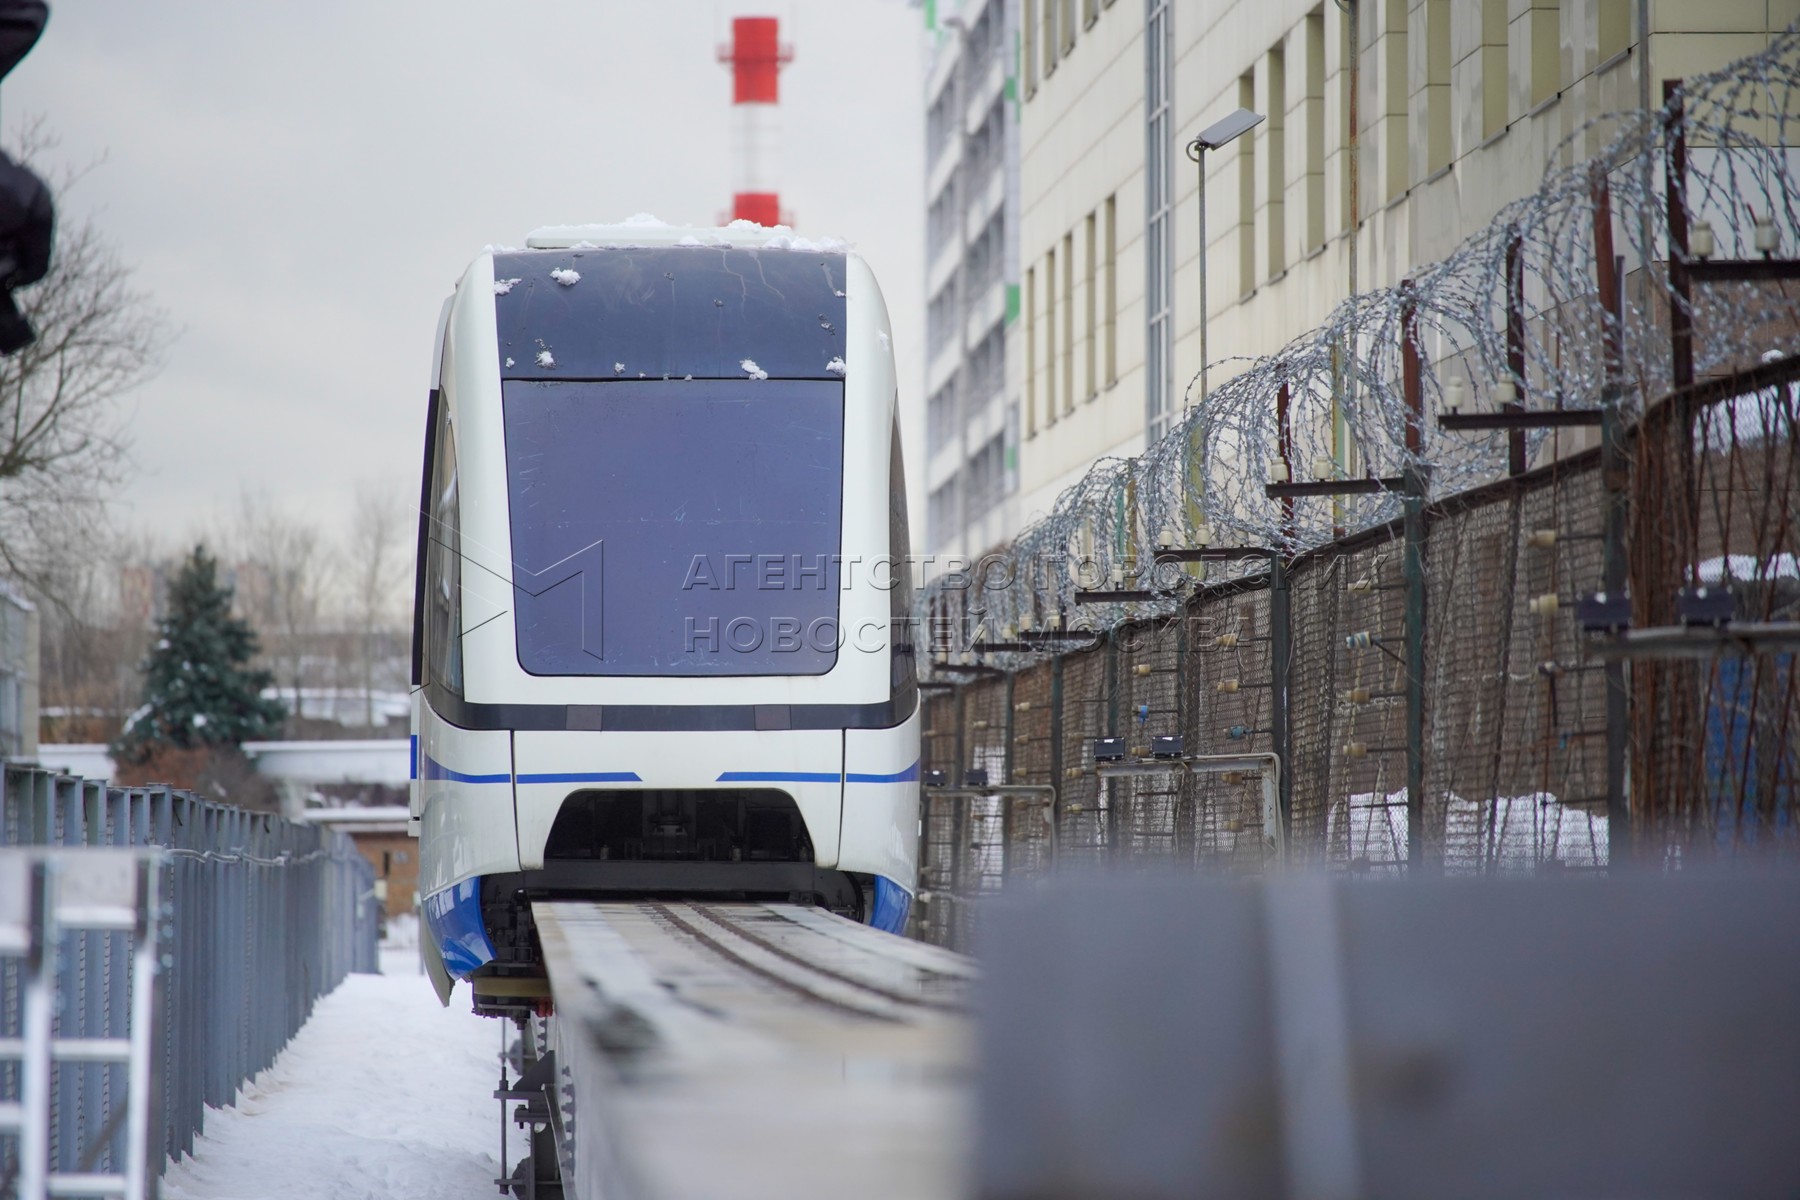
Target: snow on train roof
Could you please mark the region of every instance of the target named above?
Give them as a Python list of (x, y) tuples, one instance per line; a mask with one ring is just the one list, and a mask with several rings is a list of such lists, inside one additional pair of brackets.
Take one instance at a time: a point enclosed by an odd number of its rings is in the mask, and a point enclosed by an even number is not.
[(639, 214), (622, 223), (548, 225), (532, 231), (526, 239), (526, 249), (645, 248), (671, 246), (709, 246), (840, 254), (852, 252), (852, 247), (840, 239), (799, 237), (787, 226), (766, 227), (741, 219), (722, 227), (709, 227), (670, 225), (649, 214)]
[[(601, 227), (571, 227), (567, 246), (543, 245), (537, 237), (528, 251), (492, 248), (495, 342), (503, 380), (670, 378), (675, 379), (844, 379), (849, 358), (845, 255), (815, 250), (804, 253), (769, 248), (781, 235), (769, 230), (726, 230), (744, 240), (693, 241), (705, 251), (684, 248), (691, 234), (674, 227), (614, 226), (622, 240), (596, 244), (589, 236)], [(636, 232), (646, 229), (663, 237), (659, 244), (644, 245)]]

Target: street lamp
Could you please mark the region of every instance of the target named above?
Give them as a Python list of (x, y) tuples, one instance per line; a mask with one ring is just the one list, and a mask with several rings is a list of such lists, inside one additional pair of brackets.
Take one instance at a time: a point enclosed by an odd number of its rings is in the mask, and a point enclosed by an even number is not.
[(1264, 116), (1242, 107), (1202, 131), (1186, 147), (1187, 156), (1198, 165), (1199, 248), (1198, 255), (1199, 277), (1199, 333), (1201, 368), (1200, 375), (1200, 398), (1203, 403), (1208, 394), (1207, 379), (1208, 355), (1207, 332), (1207, 246), (1206, 223), (1206, 173), (1204, 155), (1206, 151), (1219, 149), (1264, 121)]

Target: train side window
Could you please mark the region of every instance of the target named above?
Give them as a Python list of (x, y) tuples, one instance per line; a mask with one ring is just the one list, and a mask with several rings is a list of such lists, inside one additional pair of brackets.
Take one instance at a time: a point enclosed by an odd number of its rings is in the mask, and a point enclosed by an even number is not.
[(426, 576), (431, 540), (431, 523), (429, 518), (433, 483), (432, 470), (435, 459), (435, 440), (441, 403), (439, 389), (433, 388), (429, 394), (423, 458), (421, 466), (421, 490), (417, 510), (418, 518), (415, 557), (413, 620), (411, 643), (410, 682), (414, 688), (425, 683), (424, 667), (425, 657), (424, 644)]
[(916, 660), (911, 622), (913, 600), (911, 550), (907, 497), (900, 431), (896, 415), (891, 435), (890, 475), (889, 544), (888, 552), (895, 564), (893, 573), (894, 585), (890, 590), (891, 690), (897, 693), (917, 685)]
[(425, 632), (425, 678), (444, 687), (459, 697), (463, 694), (463, 669), (461, 639), (460, 538), (459, 487), (454, 432), (448, 420), (448, 403), (440, 403), (434, 441), (436, 453), (432, 469), (429, 518), (430, 534), (427, 555), (424, 604)]

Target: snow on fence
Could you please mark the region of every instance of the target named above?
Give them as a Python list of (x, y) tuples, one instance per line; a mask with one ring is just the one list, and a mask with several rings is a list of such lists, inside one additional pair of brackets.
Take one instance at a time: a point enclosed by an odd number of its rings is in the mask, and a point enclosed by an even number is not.
[[(146, 847), (157, 851), (160, 963), (154, 1009), (151, 1150), (169, 1161), (191, 1153), (208, 1108), (231, 1105), (241, 1084), (269, 1065), (311, 1013), (314, 1002), (353, 972), (375, 972), (378, 906), (371, 867), (342, 834), (232, 807), (163, 786), (118, 787), (25, 764), (0, 763), (0, 845), (19, 847)], [(53, 1064), (50, 1091), (49, 1170), (87, 1173), (116, 1171), (124, 1162), (125, 1064), (72, 1060)], [(101, 1039), (125, 1036), (131, 1004), (131, 932), (64, 930), (55, 957), (56, 1039)], [(0, 961), (0, 1039), (23, 1037), (22, 1014), (28, 960)], [(0, 1105), (18, 1101), (22, 1082), (20, 1065), (0, 1062)], [(0, 1136), (0, 1179), (17, 1178), (18, 1140)], [(0, 862), (0, 871), (24, 870), (24, 858)]]

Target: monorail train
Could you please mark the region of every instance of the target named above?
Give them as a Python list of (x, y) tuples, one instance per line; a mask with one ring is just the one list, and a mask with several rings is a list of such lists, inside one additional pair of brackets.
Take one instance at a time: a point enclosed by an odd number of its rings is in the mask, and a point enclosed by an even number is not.
[(743, 223), (716, 231), (636, 224), (537, 230), (522, 250), (491, 249), (469, 266), (440, 315), (425, 447), (415, 604), (411, 829), (417, 834), (426, 961), (446, 1003), (455, 978), (471, 979), (477, 1012), (519, 1014), (545, 994), (529, 903), (539, 897), (695, 897), (800, 900), (899, 932), (916, 888), (919, 738), (905, 497), (888, 311), (872, 272), (856, 255)]

